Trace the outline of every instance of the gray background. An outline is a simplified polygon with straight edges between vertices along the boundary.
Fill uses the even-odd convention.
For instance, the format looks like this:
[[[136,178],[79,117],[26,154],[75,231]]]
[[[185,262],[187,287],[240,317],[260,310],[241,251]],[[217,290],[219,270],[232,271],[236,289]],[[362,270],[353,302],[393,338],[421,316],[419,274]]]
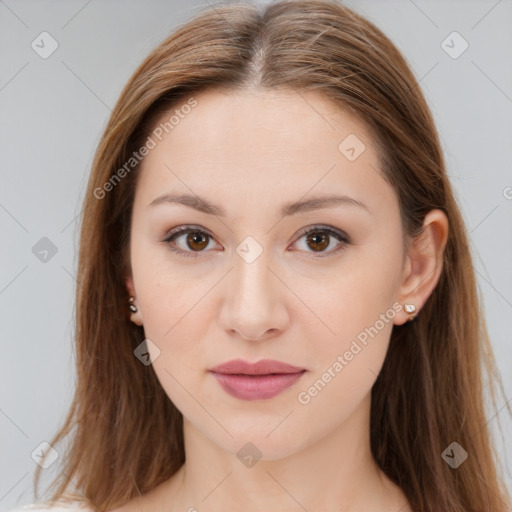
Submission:
[[[40,1],[0,0],[0,126],[2,186],[0,193],[0,215],[3,256],[0,272],[0,302],[2,338],[0,417],[1,441],[0,510],[34,500],[31,491],[35,463],[30,454],[43,441],[49,439],[63,420],[72,396],[74,381],[74,359],[72,343],[78,215],[94,150],[118,95],[140,61],[179,24],[189,19],[200,8],[215,8],[204,1]],[[506,472],[507,485],[511,488],[512,424],[503,406],[512,396],[512,352],[510,319],[512,315],[512,231],[510,227],[512,209],[512,0],[470,1],[346,1],[382,29],[404,53],[416,75],[432,109],[439,130],[449,173],[470,232],[479,286],[482,293],[490,335],[504,383],[507,400],[499,397],[498,410],[489,409],[487,416]],[[48,59],[42,59],[30,46],[42,31],[48,31],[60,46]],[[446,53],[440,43],[455,30],[469,43],[469,48],[455,60]],[[43,263],[31,250],[45,236],[58,248],[56,254]],[[501,422],[506,442],[500,438],[497,417]],[[54,465],[43,472],[50,476]]]

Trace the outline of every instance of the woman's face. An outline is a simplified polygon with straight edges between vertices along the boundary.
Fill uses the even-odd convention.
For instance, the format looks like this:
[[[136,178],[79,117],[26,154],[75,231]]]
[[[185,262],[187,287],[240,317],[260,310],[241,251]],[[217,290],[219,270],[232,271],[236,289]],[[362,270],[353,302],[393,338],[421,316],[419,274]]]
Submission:
[[[131,320],[143,326],[155,372],[169,398],[183,414],[185,423],[221,448],[234,453],[251,441],[266,459],[283,458],[347,427],[350,418],[368,413],[370,392],[385,358],[393,323],[403,323],[407,317],[397,300],[404,262],[403,243],[397,198],[391,186],[380,176],[376,151],[363,124],[313,92],[306,93],[257,91],[232,93],[209,90],[176,107],[150,135],[137,186],[133,210],[130,247],[131,273],[126,282],[138,308]],[[297,370],[267,366],[259,369],[267,376],[227,376],[210,369],[236,359],[252,363],[269,359],[293,365]],[[326,201],[329,196],[345,196],[350,199]],[[285,372],[271,378],[268,373],[277,371]],[[235,373],[246,371],[231,367]]]

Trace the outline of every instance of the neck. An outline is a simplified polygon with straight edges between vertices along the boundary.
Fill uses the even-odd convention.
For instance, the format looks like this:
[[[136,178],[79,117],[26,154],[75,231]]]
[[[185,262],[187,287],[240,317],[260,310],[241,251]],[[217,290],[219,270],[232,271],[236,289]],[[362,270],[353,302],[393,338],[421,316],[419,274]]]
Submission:
[[[184,419],[184,431],[186,462],[172,480],[161,496],[166,509],[195,510],[214,512],[232,509],[234,505],[248,512],[282,510],[302,512],[306,510],[343,510],[349,512],[357,510],[396,510],[407,504],[404,495],[379,469],[371,454],[369,432],[370,394],[336,431],[308,444],[307,448],[283,458],[267,461],[264,456],[253,465],[245,466],[234,453],[226,452],[207,438],[188,421]]]

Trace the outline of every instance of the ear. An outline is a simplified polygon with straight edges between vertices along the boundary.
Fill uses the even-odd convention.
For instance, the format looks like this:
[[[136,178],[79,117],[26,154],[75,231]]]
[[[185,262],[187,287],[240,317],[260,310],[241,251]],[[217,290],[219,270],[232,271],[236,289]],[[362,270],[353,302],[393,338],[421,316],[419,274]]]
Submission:
[[[135,299],[133,303],[138,308],[137,300],[137,296],[135,290],[133,279],[131,272],[131,270],[127,270],[125,276],[125,283],[129,297],[134,297]],[[136,312],[130,312],[130,318],[132,322],[139,326],[143,325],[142,319],[142,315],[140,309]],[[127,307],[129,307],[129,303],[127,303]]]
[[[413,304],[416,308],[414,316],[418,315],[421,309],[435,288],[440,278],[443,266],[443,256],[448,237],[449,224],[445,213],[438,209],[430,211],[425,217],[422,232],[415,238],[411,242],[405,258],[401,282],[397,299],[402,305],[402,309],[395,317],[395,325],[401,325],[409,320],[411,313],[407,313],[404,309],[404,304]]]

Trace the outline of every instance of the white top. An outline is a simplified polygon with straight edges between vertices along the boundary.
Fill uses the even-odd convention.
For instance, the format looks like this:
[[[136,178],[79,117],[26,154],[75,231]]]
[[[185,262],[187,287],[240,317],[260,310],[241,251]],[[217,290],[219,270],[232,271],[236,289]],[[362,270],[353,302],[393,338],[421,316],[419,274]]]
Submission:
[[[78,511],[89,512],[94,511],[85,503],[77,501],[72,502],[61,502],[52,506],[45,502],[40,502],[22,505],[18,505],[14,508],[7,511],[8,512],[63,512]]]

